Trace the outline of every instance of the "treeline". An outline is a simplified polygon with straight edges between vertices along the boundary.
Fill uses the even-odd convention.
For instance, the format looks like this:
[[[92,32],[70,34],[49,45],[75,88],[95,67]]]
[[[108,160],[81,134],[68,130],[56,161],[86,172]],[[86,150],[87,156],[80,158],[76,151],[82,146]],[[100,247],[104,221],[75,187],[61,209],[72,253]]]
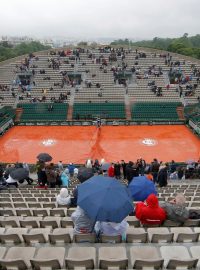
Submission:
[[[186,32],[182,37],[178,38],[162,38],[156,37],[152,40],[142,40],[144,41],[133,42],[127,39],[121,40],[123,39],[115,40],[115,41],[110,44],[112,45],[120,45],[125,46],[123,45],[132,46],[145,47],[159,49],[164,50],[189,56],[199,59],[200,59],[200,35],[192,36],[190,38]]]
[[[50,48],[49,46],[45,46],[43,45],[39,42],[34,41],[29,43],[22,43],[18,45],[15,46],[11,45],[7,42],[3,42],[0,42],[0,61],[2,61],[15,57],[25,54],[33,53],[38,51],[45,50]]]

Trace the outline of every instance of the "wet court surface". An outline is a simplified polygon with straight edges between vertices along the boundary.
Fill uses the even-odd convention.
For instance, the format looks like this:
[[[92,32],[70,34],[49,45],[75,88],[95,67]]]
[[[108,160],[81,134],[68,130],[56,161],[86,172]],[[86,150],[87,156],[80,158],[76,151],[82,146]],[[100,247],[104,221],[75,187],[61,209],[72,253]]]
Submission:
[[[187,127],[178,125],[172,126],[161,126],[104,126],[100,128],[89,126],[85,127],[75,126],[71,127],[57,126],[17,126],[10,129],[4,136],[0,138],[0,162],[22,162],[35,163],[38,153],[46,152],[53,156],[53,162],[57,163],[60,159],[65,163],[73,162],[76,163],[84,163],[86,159],[91,158],[103,158],[107,161],[119,161],[123,159],[126,161],[132,160],[134,161],[138,158],[142,157],[149,162],[155,157],[163,161],[169,161],[173,159],[176,161],[185,161],[191,159],[199,160],[200,152],[200,139],[195,136]]]

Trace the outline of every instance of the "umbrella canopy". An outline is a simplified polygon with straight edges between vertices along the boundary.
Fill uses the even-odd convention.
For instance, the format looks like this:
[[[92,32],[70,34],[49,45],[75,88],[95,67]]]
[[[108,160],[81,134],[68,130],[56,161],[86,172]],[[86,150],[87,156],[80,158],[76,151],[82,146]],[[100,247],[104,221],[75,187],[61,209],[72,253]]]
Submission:
[[[28,177],[29,176],[29,172],[25,169],[23,168],[19,168],[17,169],[13,169],[15,170],[11,171],[10,176],[14,179],[19,181],[24,179]]]
[[[154,183],[148,179],[144,176],[140,176],[138,177],[134,177],[130,183],[128,187],[129,190],[134,201],[142,201],[146,200],[146,199],[150,194],[154,194],[157,195],[157,192]]]
[[[44,162],[48,162],[52,160],[52,157],[47,153],[40,153],[37,157],[37,159],[43,161]]]
[[[107,171],[109,169],[110,165],[110,163],[106,163],[102,164],[101,168],[103,171]]]
[[[78,175],[77,177],[81,183],[85,182],[87,180],[93,176],[94,176],[94,174],[92,168],[91,168],[81,167],[83,168],[79,168]]]
[[[78,199],[77,203],[87,214],[91,219],[95,221],[115,222],[120,223],[129,213],[133,211],[133,204],[127,188],[125,185],[123,185],[117,180],[113,178],[100,176],[94,176],[82,184],[78,186]]]
[[[187,164],[191,164],[195,163],[195,160],[194,159],[190,159],[186,161]]]

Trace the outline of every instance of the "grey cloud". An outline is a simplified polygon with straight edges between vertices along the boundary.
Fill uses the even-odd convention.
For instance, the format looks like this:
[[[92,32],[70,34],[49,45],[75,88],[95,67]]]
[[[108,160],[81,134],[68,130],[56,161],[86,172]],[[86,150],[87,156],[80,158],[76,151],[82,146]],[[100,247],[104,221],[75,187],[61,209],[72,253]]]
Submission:
[[[119,37],[140,38],[152,38],[156,36],[167,37],[179,36],[186,32],[190,34],[198,34],[200,22],[199,16],[200,10],[199,0],[119,0],[40,0],[1,0],[0,21],[0,35],[15,35],[42,36],[63,36],[92,38],[93,37],[111,37],[115,38]]]

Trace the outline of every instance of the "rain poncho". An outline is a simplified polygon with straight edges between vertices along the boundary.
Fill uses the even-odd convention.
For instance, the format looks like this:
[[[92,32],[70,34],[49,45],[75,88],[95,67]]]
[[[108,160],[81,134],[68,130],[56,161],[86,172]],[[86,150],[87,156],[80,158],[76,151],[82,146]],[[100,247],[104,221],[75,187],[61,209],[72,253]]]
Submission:
[[[166,214],[164,210],[164,209],[160,208],[158,203],[158,199],[154,194],[150,194],[146,200],[146,202],[145,203],[141,202],[136,204],[136,210],[135,208],[136,217],[140,220],[142,224],[162,224],[162,223],[166,218]]]
[[[71,198],[69,194],[68,195],[68,190],[66,188],[62,188],[60,191],[60,194],[57,196],[56,201],[58,205],[62,205],[65,206],[70,205],[71,201]]]
[[[92,232],[94,228],[95,222],[90,219],[86,214],[84,210],[78,206],[77,205],[76,211],[72,213],[71,218],[74,224],[74,232],[75,234],[79,234],[84,233],[82,234],[90,233]]]
[[[64,186],[68,187],[69,185],[69,177],[68,176],[64,171],[61,175],[62,186]]]
[[[121,235],[123,238],[124,240],[126,237],[126,232],[129,226],[129,225],[126,220],[123,220],[123,221],[119,223],[111,222],[96,222],[95,226],[95,230],[97,233],[98,234],[103,234],[109,236],[114,236]]]

